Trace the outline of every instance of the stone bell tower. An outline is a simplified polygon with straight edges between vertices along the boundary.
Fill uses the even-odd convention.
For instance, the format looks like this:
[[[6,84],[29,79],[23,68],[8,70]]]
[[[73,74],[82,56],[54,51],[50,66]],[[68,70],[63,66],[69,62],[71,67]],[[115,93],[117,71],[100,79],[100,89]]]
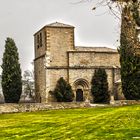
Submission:
[[[53,101],[54,99],[52,93],[52,91],[54,88],[58,79],[61,77],[66,78],[64,79],[68,80],[68,58],[67,51],[72,50],[74,50],[74,27],[72,26],[61,23],[56,22],[45,26],[40,30],[36,33],[34,35],[34,43],[35,57],[34,61],[35,75],[35,83],[36,101],[39,102],[46,102]]]

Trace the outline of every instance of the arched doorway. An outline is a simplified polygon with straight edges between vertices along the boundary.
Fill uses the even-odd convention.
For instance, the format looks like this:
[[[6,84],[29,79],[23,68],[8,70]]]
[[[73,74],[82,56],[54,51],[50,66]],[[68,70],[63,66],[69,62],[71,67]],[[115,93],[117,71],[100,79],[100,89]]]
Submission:
[[[79,102],[86,101],[84,100],[88,99],[89,93],[89,84],[87,80],[80,78],[82,79],[77,79],[74,83],[73,85],[74,89],[75,93],[74,91],[75,95],[75,101]]]
[[[83,90],[81,89],[77,89],[76,92],[76,101],[78,102],[83,101]]]

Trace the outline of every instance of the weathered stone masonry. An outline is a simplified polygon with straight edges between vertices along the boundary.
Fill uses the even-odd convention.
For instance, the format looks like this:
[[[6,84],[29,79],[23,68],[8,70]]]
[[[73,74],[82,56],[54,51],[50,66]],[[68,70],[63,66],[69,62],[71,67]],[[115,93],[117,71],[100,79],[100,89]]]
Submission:
[[[74,27],[72,26],[56,22],[45,26],[34,35],[35,41],[35,58],[34,62],[35,66],[35,82],[36,96],[37,102],[49,102],[56,101],[51,91],[53,91],[56,84],[57,80],[61,77],[65,78],[71,85],[75,95],[75,100],[78,101],[77,94],[81,94],[83,96],[83,100],[88,100],[92,101],[92,97],[90,92],[91,84],[91,79],[94,72],[97,68],[101,67],[105,68],[108,75],[108,80],[110,93],[112,93],[114,89],[114,82],[120,79],[120,72],[119,55],[117,50],[105,47],[76,47],[74,44]]]

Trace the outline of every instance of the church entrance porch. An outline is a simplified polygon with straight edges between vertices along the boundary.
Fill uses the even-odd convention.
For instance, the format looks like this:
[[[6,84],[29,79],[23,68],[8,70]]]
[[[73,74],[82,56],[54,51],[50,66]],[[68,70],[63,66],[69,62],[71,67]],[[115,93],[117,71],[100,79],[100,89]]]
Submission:
[[[74,90],[75,98],[74,100],[77,102],[87,101],[89,98],[89,83],[84,79],[78,79],[74,82],[73,86]]]

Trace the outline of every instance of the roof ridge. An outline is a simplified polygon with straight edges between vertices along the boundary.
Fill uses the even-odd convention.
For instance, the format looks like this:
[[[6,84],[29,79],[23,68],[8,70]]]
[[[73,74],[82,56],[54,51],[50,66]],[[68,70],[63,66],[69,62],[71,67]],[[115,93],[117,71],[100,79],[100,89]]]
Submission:
[[[46,27],[74,27],[74,26],[67,24],[66,24],[59,22],[56,21],[56,22],[51,23],[46,25]]]
[[[81,48],[104,48],[116,50],[117,49],[113,48],[102,46],[76,46],[74,47]]]
[[[75,46],[75,49],[79,51],[90,51],[103,52],[117,52],[117,49],[113,48],[105,47],[85,47],[87,46],[83,47],[79,46]]]

